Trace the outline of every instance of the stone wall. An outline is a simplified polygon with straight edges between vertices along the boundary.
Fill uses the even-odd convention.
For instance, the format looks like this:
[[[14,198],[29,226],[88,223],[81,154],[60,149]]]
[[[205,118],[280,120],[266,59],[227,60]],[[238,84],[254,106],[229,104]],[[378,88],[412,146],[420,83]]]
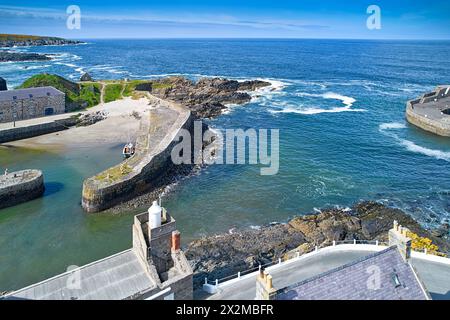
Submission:
[[[43,123],[24,127],[14,127],[7,129],[0,130],[0,143],[2,143],[19,140],[50,133],[65,130],[69,127],[74,126],[77,122],[77,118],[69,117],[65,119],[61,119],[50,122]]]
[[[414,112],[412,108],[412,104],[408,101],[406,111],[406,117],[407,121],[425,130],[441,136],[450,136],[450,123],[445,123],[431,119],[425,117]]]
[[[170,164],[170,158],[172,149],[178,142],[176,139],[179,135],[180,130],[184,129],[192,131],[194,119],[189,110],[180,105],[173,103],[168,103],[173,109],[177,110],[178,114],[177,118],[158,146],[149,146],[150,142],[148,138],[150,127],[150,117],[143,117],[141,121],[141,127],[139,136],[136,145],[136,154],[122,163],[96,176],[86,179],[83,184],[82,199],[82,205],[85,211],[90,212],[97,212],[102,211],[146,193],[153,190],[158,180]],[[113,181],[109,181],[101,177],[109,172],[122,172],[129,171]],[[148,151],[152,148],[152,152]]]
[[[162,221],[164,221],[161,226],[151,229],[148,224],[148,213],[146,212],[135,216],[133,226],[133,249],[140,259],[145,270],[154,281],[158,288],[135,296],[134,299],[145,299],[157,293],[170,287],[170,291],[155,299],[160,300],[173,294],[175,300],[193,300],[193,272],[182,250],[171,250],[172,236],[172,232],[176,230],[176,221],[163,209]]]
[[[0,176],[0,209],[16,205],[40,197],[43,193],[45,188],[44,185],[44,180],[42,172],[38,170],[23,170]]]
[[[36,97],[25,99],[19,99],[12,101],[0,101],[0,123],[24,120],[46,116],[50,112],[48,108],[52,108],[51,114],[61,114],[65,112],[65,97],[64,93],[59,95],[54,95],[42,97]]]

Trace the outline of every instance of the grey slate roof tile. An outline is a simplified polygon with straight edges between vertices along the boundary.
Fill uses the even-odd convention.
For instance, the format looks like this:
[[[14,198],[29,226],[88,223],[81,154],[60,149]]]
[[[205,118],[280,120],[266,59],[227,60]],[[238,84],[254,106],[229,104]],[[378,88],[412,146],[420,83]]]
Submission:
[[[64,93],[60,91],[53,87],[48,86],[46,87],[41,87],[21,89],[2,91],[0,91],[0,101],[13,101],[15,96],[17,100],[30,99],[30,94],[34,97],[44,97],[49,94],[52,96],[64,95]]]
[[[321,274],[283,289],[278,290],[276,299],[281,300],[307,300],[311,299],[328,300],[345,300],[349,299],[360,300],[422,300],[430,298],[428,294],[418,278],[410,264],[404,261],[397,249],[395,245],[382,251],[375,253],[356,261]],[[374,277],[374,272],[370,272],[370,267],[379,271],[379,287],[375,288],[369,288],[368,281]],[[396,286],[393,277],[395,274],[400,282],[400,286]]]

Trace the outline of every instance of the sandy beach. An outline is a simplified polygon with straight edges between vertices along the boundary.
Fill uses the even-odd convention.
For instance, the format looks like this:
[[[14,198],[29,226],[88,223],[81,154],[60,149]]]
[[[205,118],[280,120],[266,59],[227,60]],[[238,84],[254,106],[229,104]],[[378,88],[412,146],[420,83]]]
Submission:
[[[71,148],[84,147],[88,146],[93,147],[104,144],[117,143],[126,143],[130,141],[135,141],[137,132],[140,124],[140,117],[151,108],[154,108],[158,103],[157,99],[143,98],[136,100],[129,98],[126,98],[112,102],[100,104],[88,110],[80,113],[85,114],[93,114],[97,112],[106,112],[107,118],[92,125],[79,127],[75,127],[62,131],[8,143],[13,146],[37,149],[44,149],[54,151],[67,148]]]

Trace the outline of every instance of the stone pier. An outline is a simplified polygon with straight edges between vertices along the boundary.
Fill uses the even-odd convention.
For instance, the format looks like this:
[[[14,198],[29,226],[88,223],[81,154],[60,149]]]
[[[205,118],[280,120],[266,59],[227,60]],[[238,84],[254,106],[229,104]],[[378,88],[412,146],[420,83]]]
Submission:
[[[406,113],[406,117],[407,121],[422,129],[438,135],[450,137],[450,85],[442,85],[437,87],[433,92],[427,93],[416,99],[407,102]]]
[[[29,201],[41,196],[44,192],[44,180],[42,172],[38,170],[23,170],[0,175],[0,209],[16,205],[24,202]]]
[[[121,163],[85,180],[83,184],[82,199],[82,206],[88,212],[97,212],[105,210],[153,190],[159,178],[170,164],[170,157],[172,149],[178,142],[179,130],[186,129],[192,132],[193,124],[193,117],[188,109],[178,104],[158,99],[158,106],[143,115],[137,140],[135,154]]]

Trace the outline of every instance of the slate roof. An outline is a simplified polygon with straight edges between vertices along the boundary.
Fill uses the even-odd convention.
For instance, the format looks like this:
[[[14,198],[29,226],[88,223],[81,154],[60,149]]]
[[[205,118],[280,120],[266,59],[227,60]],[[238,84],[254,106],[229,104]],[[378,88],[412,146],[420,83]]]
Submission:
[[[67,285],[76,279],[73,272],[67,272],[41,282],[8,294],[3,298],[9,300],[26,299],[49,300],[88,300],[92,299],[107,300],[117,300],[129,298],[133,294],[151,289],[156,287],[155,281],[148,275],[138,258],[132,249],[130,249],[79,268],[79,274],[80,286],[73,287]]]
[[[0,101],[13,101],[15,96],[19,100],[29,99],[31,93],[32,97],[44,97],[49,95],[54,96],[60,95],[64,95],[64,93],[51,86],[41,87],[21,89],[12,90],[0,91]]]
[[[404,262],[395,245],[382,251],[374,253],[358,260],[334,269],[293,285],[277,291],[276,300],[421,300],[430,299],[427,291],[421,282],[412,266],[408,263]]]

